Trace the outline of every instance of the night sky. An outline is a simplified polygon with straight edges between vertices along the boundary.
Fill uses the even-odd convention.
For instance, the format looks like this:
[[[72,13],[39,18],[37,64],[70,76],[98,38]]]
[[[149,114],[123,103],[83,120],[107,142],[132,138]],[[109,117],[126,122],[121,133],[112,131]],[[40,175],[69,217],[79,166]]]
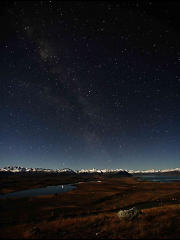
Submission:
[[[180,30],[179,17],[180,1],[123,1],[119,2],[55,1],[27,1],[21,2],[5,1],[0,3],[0,138],[0,167],[11,165],[18,165],[26,167],[59,168],[85,169],[94,168],[106,168],[113,169],[118,168],[139,170],[152,168],[159,169],[180,167]]]

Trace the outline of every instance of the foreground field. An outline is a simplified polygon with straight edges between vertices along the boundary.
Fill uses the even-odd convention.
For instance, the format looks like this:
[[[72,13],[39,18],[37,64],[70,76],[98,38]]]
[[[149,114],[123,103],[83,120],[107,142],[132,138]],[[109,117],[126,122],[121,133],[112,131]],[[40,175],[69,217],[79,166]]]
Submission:
[[[132,178],[77,178],[73,177],[43,176],[39,177],[10,176],[2,178],[2,182],[0,192],[7,192],[29,188],[56,184],[75,183],[82,181],[98,180],[102,182],[88,182],[77,185],[77,189],[67,193],[27,198],[0,200],[0,237],[5,238],[50,239],[48,238],[59,239],[96,239],[100,238],[109,239],[141,239],[145,238],[150,239],[154,238],[162,239],[179,238],[180,234],[180,183],[158,183],[142,182]],[[135,206],[141,209],[143,214],[131,220],[120,220],[116,213],[121,209],[127,209],[133,206]]]

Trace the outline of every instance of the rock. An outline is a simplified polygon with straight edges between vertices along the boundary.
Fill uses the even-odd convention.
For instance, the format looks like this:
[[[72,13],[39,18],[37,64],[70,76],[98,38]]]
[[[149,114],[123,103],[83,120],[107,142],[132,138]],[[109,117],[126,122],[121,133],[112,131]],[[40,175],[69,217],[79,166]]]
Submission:
[[[31,235],[38,234],[40,231],[41,230],[37,227],[35,225],[31,230]]]
[[[132,208],[127,210],[121,210],[116,214],[118,215],[120,219],[134,219],[132,218],[139,216],[137,215],[141,214],[141,210],[139,210],[135,207]]]

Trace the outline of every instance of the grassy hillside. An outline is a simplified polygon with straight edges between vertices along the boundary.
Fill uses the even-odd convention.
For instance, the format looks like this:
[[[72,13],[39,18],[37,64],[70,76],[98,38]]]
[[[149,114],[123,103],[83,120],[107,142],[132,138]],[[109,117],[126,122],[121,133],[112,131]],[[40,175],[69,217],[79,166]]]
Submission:
[[[134,239],[145,238],[149,239],[156,238],[160,239],[179,238],[180,234],[180,183],[161,183],[139,182],[132,178],[100,178],[101,182],[89,182],[77,185],[77,189],[67,193],[27,198],[0,200],[0,207],[1,211],[0,218],[0,238],[15,238],[46,239],[51,238],[58,239],[70,239],[74,238],[87,239],[100,238],[108,239],[106,238],[114,239],[118,238],[123,239]],[[131,220],[122,220],[117,216],[117,212],[121,209],[127,209],[133,206],[136,206],[142,209],[143,214]],[[46,183],[63,182],[63,180],[56,177],[48,180],[43,179]],[[5,181],[2,190],[6,192],[13,189],[13,182],[9,185],[5,186]],[[17,191],[17,183],[14,178],[14,183]],[[20,190],[22,188],[19,181],[18,185]],[[23,188],[25,187],[25,182],[22,182]],[[30,187],[28,180],[27,187]],[[38,186],[41,185],[37,180]],[[64,180],[68,183],[68,179]],[[69,179],[71,183],[73,179]]]

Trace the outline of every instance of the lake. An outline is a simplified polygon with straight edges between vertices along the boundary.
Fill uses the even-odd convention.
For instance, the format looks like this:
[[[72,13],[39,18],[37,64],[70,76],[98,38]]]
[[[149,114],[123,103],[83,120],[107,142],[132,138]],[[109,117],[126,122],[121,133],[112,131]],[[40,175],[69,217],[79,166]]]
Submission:
[[[47,187],[31,189],[20,191],[4,194],[0,194],[0,199],[9,198],[10,198],[17,197],[15,198],[24,197],[30,197],[42,195],[56,194],[61,193],[67,192],[72,190],[76,188],[75,186],[68,184],[64,185],[50,186],[47,186]]]
[[[156,182],[171,182],[180,181],[180,176],[168,176],[152,175],[142,175],[144,176],[140,175],[138,176],[137,174],[136,177],[138,177],[142,179],[142,180]]]

